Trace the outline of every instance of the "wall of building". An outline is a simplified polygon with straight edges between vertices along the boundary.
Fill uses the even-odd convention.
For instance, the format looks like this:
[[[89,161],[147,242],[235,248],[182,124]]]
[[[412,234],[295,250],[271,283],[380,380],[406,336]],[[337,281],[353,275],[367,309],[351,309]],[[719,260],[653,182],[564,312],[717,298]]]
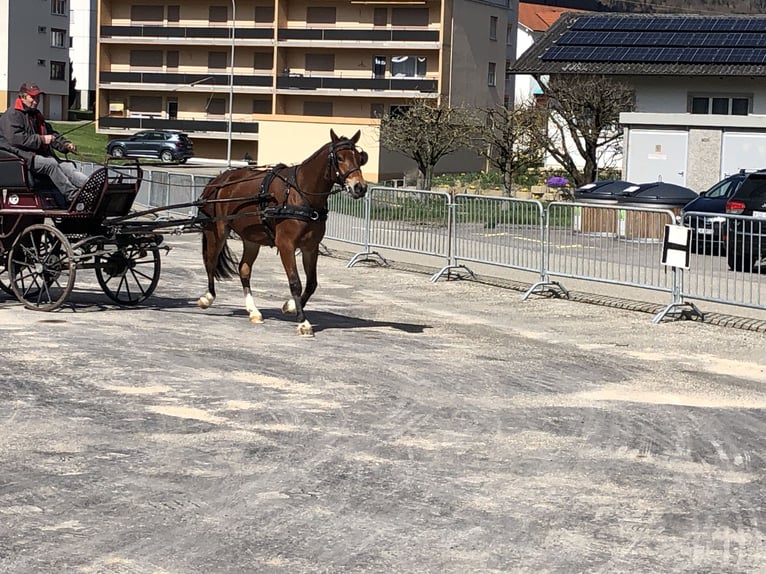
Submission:
[[[508,10],[506,4],[479,3],[471,0],[456,0],[453,5],[452,40],[450,85],[449,102],[451,106],[471,106],[479,108],[492,106],[503,103],[505,91],[506,31],[508,24]],[[488,86],[488,62],[495,62],[495,86]],[[493,16],[498,18],[495,39],[490,39],[490,20]]]

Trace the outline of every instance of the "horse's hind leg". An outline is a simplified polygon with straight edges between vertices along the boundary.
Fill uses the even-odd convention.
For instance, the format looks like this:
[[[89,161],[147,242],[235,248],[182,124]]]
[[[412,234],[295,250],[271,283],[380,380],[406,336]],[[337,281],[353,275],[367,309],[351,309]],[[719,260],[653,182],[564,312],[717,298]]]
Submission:
[[[209,308],[216,298],[215,283],[215,274],[219,256],[226,242],[227,236],[225,230],[221,230],[219,225],[215,224],[205,228],[202,232],[202,251],[203,259],[208,279],[208,287],[207,292],[198,298],[198,306],[203,309]]]
[[[250,322],[257,323],[263,323],[263,318],[261,312],[259,311],[254,302],[251,291],[250,283],[253,264],[259,253],[260,245],[249,241],[243,240],[244,247],[242,256],[239,266],[239,273],[245,297],[245,307],[248,312]]]
[[[292,249],[280,249],[280,257],[287,276],[292,299],[288,301],[283,305],[282,310],[285,313],[295,312],[298,323],[297,334],[303,336],[313,336],[313,329],[310,323],[306,320],[303,309],[302,300],[302,286],[297,267],[294,248]]]

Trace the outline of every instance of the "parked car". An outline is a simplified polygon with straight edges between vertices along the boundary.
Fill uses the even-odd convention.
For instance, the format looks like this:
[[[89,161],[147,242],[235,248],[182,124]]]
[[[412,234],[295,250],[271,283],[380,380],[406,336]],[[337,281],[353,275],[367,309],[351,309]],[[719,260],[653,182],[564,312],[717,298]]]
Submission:
[[[748,175],[744,169],[739,172],[729,176],[718,182],[683,207],[681,213],[692,230],[692,251],[704,254],[725,255],[726,251],[725,231],[727,218],[721,216],[726,213],[726,204]],[[690,212],[710,213],[710,216],[694,215],[686,215]]]
[[[166,163],[184,163],[194,156],[192,140],[184,133],[170,130],[144,130],[136,133],[130,137],[113,139],[108,142],[106,150],[108,155],[114,158],[157,158]]]
[[[766,212],[766,169],[748,175],[727,202],[726,207],[726,214],[749,217],[729,218],[727,229],[727,256],[729,269],[737,271],[750,271],[757,266],[762,270],[766,269]]]

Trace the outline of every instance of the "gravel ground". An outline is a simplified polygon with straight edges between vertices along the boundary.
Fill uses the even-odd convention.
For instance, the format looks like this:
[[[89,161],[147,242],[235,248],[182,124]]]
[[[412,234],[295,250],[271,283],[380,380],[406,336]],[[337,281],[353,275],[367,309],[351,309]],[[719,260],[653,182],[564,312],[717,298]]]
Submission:
[[[608,305],[533,296],[522,303],[520,291],[469,281],[430,282],[427,275],[364,264],[346,270],[346,258],[322,257],[319,269],[320,287],[306,310],[317,335],[312,339],[296,337],[294,320],[279,313],[288,288],[275,252],[266,249],[258,260],[253,292],[266,320],[262,325],[249,324],[237,281],[219,285],[219,300],[206,312],[194,304],[206,288],[197,236],[174,236],[156,294],[137,309],[120,309],[110,304],[86,271],[79,276],[72,303],[54,314],[35,313],[0,294],[0,573],[132,574],[362,572],[569,572],[766,572],[764,525],[766,362],[763,332],[690,321],[651,322],[652,314]]]

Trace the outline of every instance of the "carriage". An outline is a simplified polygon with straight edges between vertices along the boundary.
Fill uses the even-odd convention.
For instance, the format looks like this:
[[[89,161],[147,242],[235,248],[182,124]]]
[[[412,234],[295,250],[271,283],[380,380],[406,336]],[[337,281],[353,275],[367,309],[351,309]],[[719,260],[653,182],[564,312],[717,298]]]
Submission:
[[[114,165],[107,163],[95,170],[73,200],[69,202],[45,176],[32,175],[24,160],[0,149],[0,289],[15,297],[28,308],[43,311],[52,311],[63,305],[73,290],[77,271],[93,268],[99,286],[111,300],[121,305],[136,305],[150,296],[156,287],[161,271],[162,234],[154,227],[141,220],[128,218],[115,224],[109,221],[127,217],[139,191],[143,174],[140,164]]]
[[[331,140],[299,165],[287,166],[230,168],[209,182],[198,200],[183,206],[199,208],[196,217],[180,221],[146,219],[158,212],[180,206],[159,207],[136,212],[131,211],[144,175],[139,164],[106,165],[96,170],[70,202],[48,181],[34,181],[22,158],[0,151],[0,286],[32,310],[51,311],[62,306],[72,291],[77,270],[94,269],[99,286],[110,299],[121,305],[137,305],[152,294],[159,280],[163,245],[162,229],[173,226],[202,232],[202,254],[208,278],[207,292],[197,300],[200,308],[208,308],[216,298],[215,279],[239,275],[250,322],[261,323],[263,318],[254,303],[250,288],[251,269],[261,246],[276,247],[286,273],[292,298],[283,304],[283,312],[296,314],[299,335],[313,335],[311,324],[305,319],[304,308],[317,286],[317,259],[328,213],[328,198],[336,190],[345,189],[355,199],[365,196],[367,186],[361,171],[369,156],[357,146],[361,131],[350,138],[340,137],[330,130]],[[244,241],[242,259],[235,261],[226,244],[232,232]],[[306,279],[305,290],[297,271],[296,251],[300,251]]]

